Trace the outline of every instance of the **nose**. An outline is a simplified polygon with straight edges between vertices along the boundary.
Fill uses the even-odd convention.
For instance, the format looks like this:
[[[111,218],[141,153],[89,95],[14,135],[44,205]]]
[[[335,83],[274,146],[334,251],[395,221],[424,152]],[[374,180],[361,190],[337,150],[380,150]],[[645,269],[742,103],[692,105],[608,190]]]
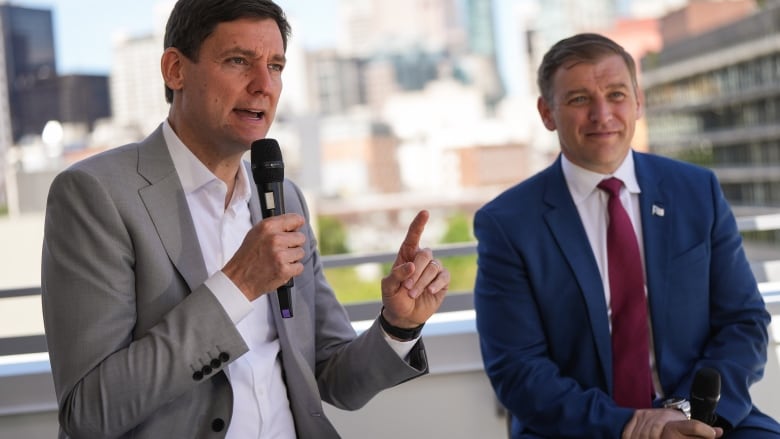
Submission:
[[[272,80],[271,73],[265,63],[259,63],[249,71],[248,75],[251,76],[248,85],[248,91],[252,94],[269,94],[272,86]]]
[[[612,117],[612,109],[610,103],[606,99],[600,98],[594,98],[591,103],[589,114],[590,121],[596,123],[601,123],[609,121]]]

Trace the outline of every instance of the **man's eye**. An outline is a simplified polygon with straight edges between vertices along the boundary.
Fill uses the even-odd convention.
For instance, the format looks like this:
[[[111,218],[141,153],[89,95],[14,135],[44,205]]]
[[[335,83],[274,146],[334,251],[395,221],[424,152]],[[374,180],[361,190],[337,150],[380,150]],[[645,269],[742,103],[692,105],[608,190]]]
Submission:
[[[234,64],[241,65],[246,65],[247,63],[245,59],[244,58],[236,57],[232,57],[234,58],[230,58],[229,61]]]
[[[282,71],[284,68],[284,66],[280,64],[269,64],[269,70],[276,72],[282,72]]]
[[[570,99],[569,103],[574,104],[581,104],[587,102],[587,97],[583,96],[577,96]]]

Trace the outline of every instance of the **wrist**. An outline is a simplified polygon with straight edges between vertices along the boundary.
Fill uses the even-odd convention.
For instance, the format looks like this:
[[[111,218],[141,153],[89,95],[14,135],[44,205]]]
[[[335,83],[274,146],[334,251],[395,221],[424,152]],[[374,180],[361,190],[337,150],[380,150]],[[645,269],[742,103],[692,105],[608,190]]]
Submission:
[[[673,397],[663,401],[663,407],[677,410],[683,413],[689,421],[691,418],[691,410],[690,403],[687,399],[683,398]]]
[[[384,317],[384,307],[383,307],[378,317],[380,325],[384,331],[386,333],[393,338],[400,341],[410,341],[420,337],[424,323],[411,327],[400,327],[392,324]]]

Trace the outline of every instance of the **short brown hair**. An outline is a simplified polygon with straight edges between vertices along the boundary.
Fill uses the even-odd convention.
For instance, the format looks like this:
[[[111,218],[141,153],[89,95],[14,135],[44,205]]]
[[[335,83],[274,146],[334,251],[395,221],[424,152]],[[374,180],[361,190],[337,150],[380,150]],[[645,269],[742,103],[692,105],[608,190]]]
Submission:
[[[562,40],[553,45],[544,56],[537,72],[537,83],[542,97],[548,104],[552,105],[553,89],[553,78],[556,72],[566,63],[570,61],[576,61],[590,63],[595,62],[607,56],[618,54],[623,59],[629,71],[634,91],[638,86],[636,72],[636,65],[631,55],[621,46],[614,41],[602,35],[591,33],[581,33]]]
[[[202,43],[214,30],[219,23],[233,21],[243,18],[252,17],[273,19],[277,24],[281,33],[285,52],[288,39],[291,33],[291,28],[282,9],[271,0],[178,0],[175,5],[168,19],[164,40],[164,49],[174,47],[192,61],[197,62]],[[173,90],[165,86],[166,101],[171,103],[173,98]]]

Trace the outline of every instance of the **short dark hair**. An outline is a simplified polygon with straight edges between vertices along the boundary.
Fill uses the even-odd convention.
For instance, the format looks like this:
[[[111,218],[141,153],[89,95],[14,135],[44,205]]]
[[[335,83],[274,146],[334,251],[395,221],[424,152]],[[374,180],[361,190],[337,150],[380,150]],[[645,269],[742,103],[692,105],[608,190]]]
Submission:
[[[629,71],[634,90],[638,89],[635,63],[632,57],[624,48],[614,41],[602,35],[591,33],[582,33],[562,40],[553,45],[544,56],[537,72],[537,83],[542,97],[548,104],[553,105],[553,78],[556,72],[566,63],[570,61],[576,61],[590,63],[598,61],[607,56],[618,55],[622,57]]]
[[[178,49],[185,56],[196,63],[202,43],[214,30],[219,23],[232,21],[247,17],[266,18],[273,19],[277,24],[281,33],[284,48],[286,52],[288,39],[291,34],[291,27],[282,9],[271,0],[178,0],[174,6],[167,23],[164,40],[164,49],[171,47]],[[166,86],[165,91],[166,102],[171,103],[173,99],[173,90]]]

